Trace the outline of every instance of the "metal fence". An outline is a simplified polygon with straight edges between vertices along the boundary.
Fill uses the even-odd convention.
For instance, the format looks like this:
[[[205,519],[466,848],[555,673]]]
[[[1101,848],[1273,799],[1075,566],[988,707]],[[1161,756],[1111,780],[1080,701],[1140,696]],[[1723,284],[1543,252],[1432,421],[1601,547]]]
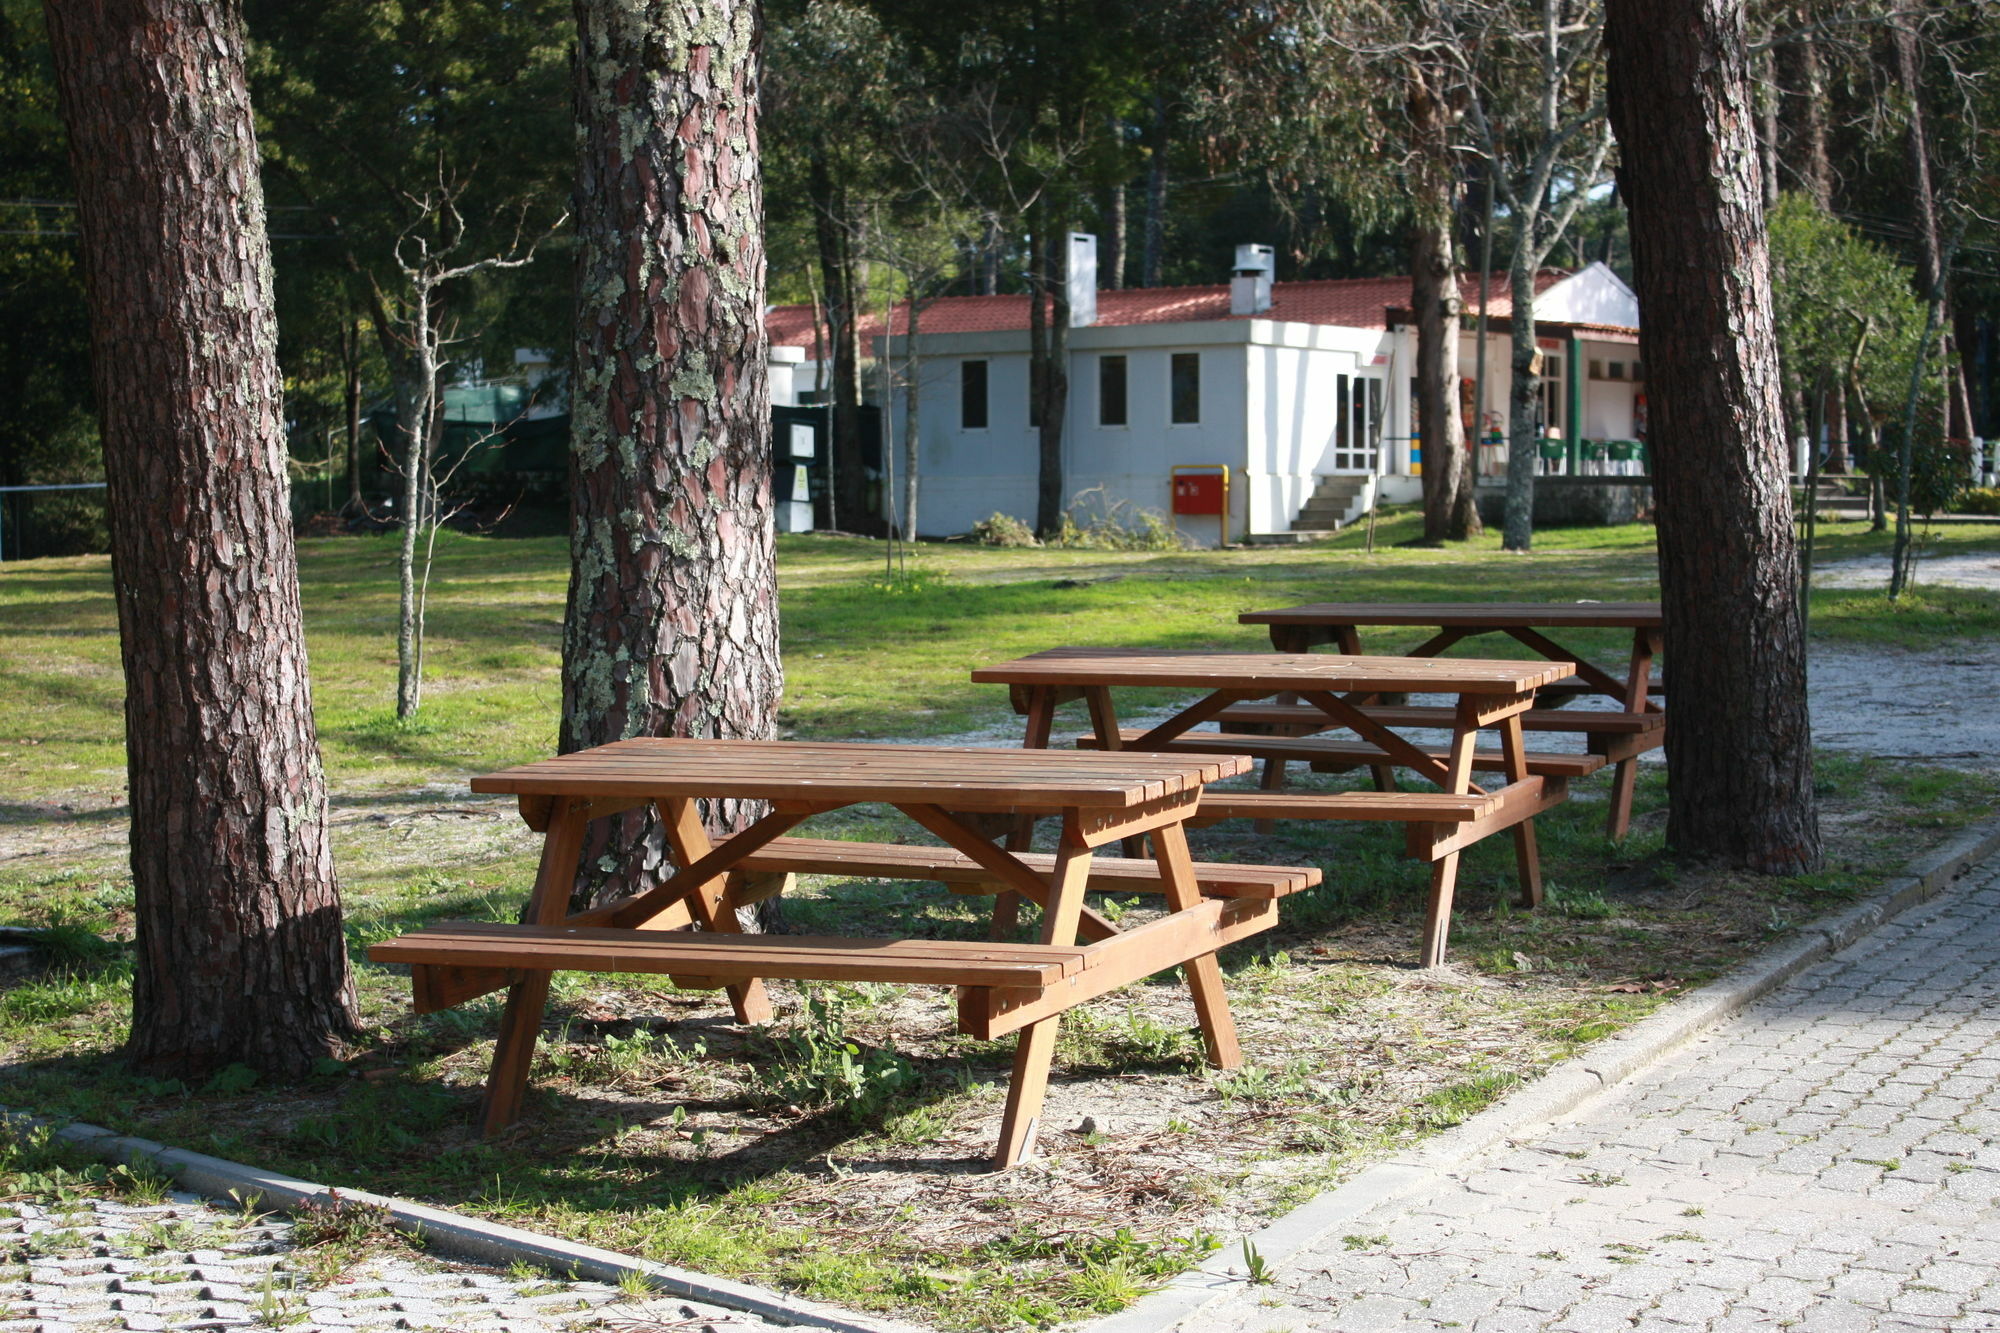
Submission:
[[[29,538],[32,532],[31,522],[25,520],[15,497],[32,493],[104,490],[105,482],[0,486],[0,563],[8,558],[10,537],[12,542],[13,558],[18,559],[35,552],[29,550]],[[11,533],[8,524],[10,507],[14,510]]]

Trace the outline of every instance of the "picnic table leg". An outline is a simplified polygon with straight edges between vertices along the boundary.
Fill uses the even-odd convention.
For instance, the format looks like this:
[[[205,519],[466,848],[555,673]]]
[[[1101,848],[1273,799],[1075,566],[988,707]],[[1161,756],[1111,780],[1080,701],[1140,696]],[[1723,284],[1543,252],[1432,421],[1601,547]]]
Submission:
[[[1460,853],[1452,850],[1434,862],[1424,935],[1420,950],[1419,967],[1437,967],[1444,959],[1453,903]],[[1439,785],[1449,793],[1463,795],[1469,791],[1472,760],[1478,733],[1477,720],[1467,700],[1461,700],[1453,737],[1447,757],[1445,780]]]
[[[1210,953],[1185,962],[1183,966],[1204,1037],[1208,1061],[1213,1067],[1230,1070],[1244,1063],[1233,1020],[1225,995],[1217,954]],[[1188,910],[1200,904],[1201,896],[1183,826],[1175,822],[1152,831],[1152,839],[1168,906],[1175,911]]]
[[[517,1123],[531,1066],[532,1054],[546,1007],[553,973],[537,970],[509,987],[481,1108],[482,1134],[491,1138]],[[573,890],[587,822],[588,803],[559,799],[552,809],[536,878],[526,913],[529,924],[554,925],[563,919]]]
[[[1342,654],[1361,657],[1363,651],[1356,626],[1350,625],[1332,627],[1336,642]],[[1393,766],[1378,764],[1369,766],[1376,791],[1385,792],[1397,790]],[[1348,701],[1360,706],[1380,701],[1380,695],[1351,696]]]
[[[694,801],[686,797],[664,798],[658,804],[669,842],[681,866],[687,867],[712,850],[712,845],[700,820]],[[725,877],[698,886],[686,898],[695,921],[705,930],[720,933],[743,933],[735,913],[725,905],[728,885]],[[762,979],[753,978],[726,987],[736,1022],[743,1024],[768,1023],[773,1013]]]
[[[1057,1037],[1058,1014],[1027,1025],[1018,1038],[1000,1136],[993,1162],[995,1170],[1004,1170],[1033,1156]],[[1074,945],[1092,856],[1091,849],[1069,839],[1067,828],[1056,863],[1041,924],[1040,943],[1060,945]]]
[[[1100,748],[1106,751],[1125,749],[1115,706],[1108,687],[1094,686],[1085,688],[1085,698],[1095,736]],[[1145,855],[1144,837],[1137,836],[1121,839],[1121,852],[1126,858],[1138,858]]]
[[[1274,757],[1268,757],[1262,760],[1259,782],[1260,791],[1280,791],[1285,785],[1286,759]],[[1272,819],[1256,819],[1252,825],[1253,831],[1260,835],[1268,835],[1275,832],[1276,824]]]
[[[1023,747],[1029,749],[1047,749],[1051,739],[1056,700],[1054,691],[1045,687],[1028,687]],[[1020,892],[1002,886],[995,895],[988,930],[989,940],[1000,941],[1010,939],[1018,928],[1021,900]],[[1034,822],[1032,816],[1020,816],[1002,845],[1008,850],[1016,852],[1031,850]]]
[[[1655,630],[1640,626],[1634,630],[1634,641],[1624,700],[1625,711],[1635,713],[1645,711],[1650,697],[1651,666],[1657,647]],[[1619,761],[1616,766],[1607,823],[1607,834],[1614,840],[1624,839],[1629,831],[1631,807],[1636,781],[1637,759],[1636,754]]]
[[[1536,833],[1533,818],[1516,822],[1511,831],[1515,844],[1518,872],[1521,888],[1521,905],[1529,907],[1540,906],[1544,896]],[[1504,719],[1500,726],[1500,739],[1507,780],[1510,784],[1524,780],[1529,776],[1521,717],[1517,713]]]

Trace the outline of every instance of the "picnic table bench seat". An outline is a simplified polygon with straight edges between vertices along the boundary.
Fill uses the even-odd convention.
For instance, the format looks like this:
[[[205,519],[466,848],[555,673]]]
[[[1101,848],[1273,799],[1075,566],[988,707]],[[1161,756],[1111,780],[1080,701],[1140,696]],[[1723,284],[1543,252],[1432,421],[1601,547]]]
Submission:
[[[942,883],[962,892],[996,892],[1002,887],[994,875],[960,851],[942,847],[781,836],[739,862],[742,871],[769,875],[799,872],[867,878],[921,880]],[[1320,869],[1196,861],[1190,865],[1203,897],[1273,899],[1296,893],[1321,882]],[[1094,857],[1085,886],[1089,892],[1164,892],[1158,865],[1152,858]],[[1051,874],[1057,860],[1052,853],[1014,852],[1015,858],[1037,874]],[[744,903],[755,898],[733,891],[731,900]]]
[[[1260,758],[1307,762],[1317,771],[1344,771],[1361,767],[1396,766],[1396,758],[1374,743],[1314,736],[1279,736],[1193,731],[1147,747],[1172,753],[1249,754]],[[1523,755],[1530,775],[1567,778],[1588,777],[1606,764],[1604,755],[1529,751]],[[1474,750],[1470,767],[1477,771],[1505,772],[1508,762],[1499,750]],[[1128,743],[1141,740],[1147,733],[1141,728],[1120,728],[1120,741]],[[1441,763],[1449,758],[1448,748],[1417,746],[1418,750]],[[1101,749],[1096,737],[1085,737],[1078,740],[1078,748]]]
[[[890,940],[821,936],[736,934],[701,931],[635,931],[620,928],[455,921],[433,925],[372,947],[375,961],[437,966],[664,974],[696,981],[690,988],[707,989],[750,978],[775,976],[808,981],[882,981],[990,986],[1045,986],[1083,969],[1083,947],[942,940]]]
[[[979,1040],[995,1039],[1187,959],[1208,953],[1275,925],[1276,903],[1272,897],[1205,898],[1199,905],[1084,944],[762,935],[693,930],[639,931],[617,928],[459,921],[436,924],[370,947],[371,960],[411,966],[415,1009],[424,1013],[463,1001],[453,982],[464,975],[497,976],[510,985],[536,974],[576,971],[665,975],[683,989],[713,989],[775,978],[800,981],[865,981],[956,987],[960,1029]]]
[[[1664,731],[1665,714],[1598,710],[1533,708],[1518,714],[1523,730],[1616,735],[1632,735]],[[1226,728],[1234,725],[1307,728],[1320,732],[1331,725],[1323,711],[1304,704],[1265,703],[1235,703],[1220,710],[1216,720]],[[1448,706],[1408,705],[1403,706],[1361,705],[1359,711],[1385,725],[1395,727],[1425,727],[1448,731],[1455,723],[1455,710]],[[1544,687],[1540,694],[1546,694],[1556,687]]]

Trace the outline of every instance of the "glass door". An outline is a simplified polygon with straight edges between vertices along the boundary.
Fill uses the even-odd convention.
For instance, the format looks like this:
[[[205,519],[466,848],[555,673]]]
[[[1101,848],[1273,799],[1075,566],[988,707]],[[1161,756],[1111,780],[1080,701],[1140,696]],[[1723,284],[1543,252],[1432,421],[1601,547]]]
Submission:
[[[1336,378],[1337,393],[1334,432],[1328,453],[1331,473],[1370,473],[1376,470],[1380,447],[1382,396],[1382,379],[1377,376],[1340,374]]]

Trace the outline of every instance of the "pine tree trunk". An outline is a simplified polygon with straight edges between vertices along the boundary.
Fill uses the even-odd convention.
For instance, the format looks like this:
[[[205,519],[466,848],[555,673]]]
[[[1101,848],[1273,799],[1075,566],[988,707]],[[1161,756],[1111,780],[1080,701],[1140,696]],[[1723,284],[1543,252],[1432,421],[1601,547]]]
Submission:
[[[1460,481],[1459,458],[1465,447],[1458,400],[1461,298],[1456,275],[1453,234],[1457,182],[1451,159],[1450,133],[1456,117],[1439,91],[1443,77],[1431,79],[1432,70],[1412,65],[1407,101],[1415,158],[1412,170],[1412,304],[1417,326],[1416,385],[1425,542],[1440,544],[1450,537]]]
[[[1032,375],[1039,411],[1036,533],[1046,539],[1060,531],[1066,496],[1062,449],[1067,400],[1067,359],[1070,306],[1066,278],[1067,229],[1053,222],[1054,211],[1045,205],[1041,211],[1042,228],[1032,241],[1041,271],[1041,284],[1034,297],[1036,311],[1043,306],[1042,290],[1048,293],[1046,322],[1036,337],[1031,316],[1031,356],[1039,351],[1040,365]]]
[[[101,418],[115,582],[127,692],[126,717],[137,943],[129,1056],[144,1067],[190,1074],[232,1063],[295,1073],[336,1052],[356,1028],[355,1000],[326,828],[326,793],[311,708],[290,515],[269,249],[237,6],[188,0],[111,0],[47,6],[48,31],[69,138],[91,306],[94,375]]]
[[[1833,176],[1828,146],[1825,87],[1818,38],[1806,30],[1794,40],[1782,44],[1776,49],[1784,82],[1784,99],[1790,107],[1783,139],[1786,148],[1785,159],[1797,177],[1801,190],[1823,210],[1831,211]],[[1808,15],[1793,13],[1788,20],[1797,24],[1808,21]]]
[[[1756,142],[1741,6],[1728,0],[1609,0],[1607,15],[1611,116],[1624,154],[1618,182],[1629,211],[1651,418],[1660,574],[1672,695],[1666,746],[1671,789],[1667,841],[1681,852],[1772,873],[1806,872],[1821,863],[1806,694],[1806,661]]]
[[[562,751],[643,735],[770,738],[781,688],[764,324],[765,261],[757,134],[760,34],[756,0],[718,0],[700,7],[634,6],[615,0],[578,0],[577,108],[580,152],[575,208],[578,253],[571,466],[573,567],[564,640]],[[591,823],[583,891],[599,899],[656,883],[667,857],[656,819],[638,814]],[[705,813],[716,832],[740,827],[754,811],[721,804]]]
[[[1123,289],[1128,219],[1127,188],[1121,183],[1108,187],[1105,211],[1105,231],[1102,266],[1100,270],[1102,285],[1109,290]]]
[[[1533,312],[1535,269],[1525,243],[1517,241],[1509,272],[1511,301],[1509,457],[1507,469],[1502,542],[1507,551],[1526,552],[1532,545],[1534,490],[1540,450],[1540,382],[1536,369],[1536,325]]]

